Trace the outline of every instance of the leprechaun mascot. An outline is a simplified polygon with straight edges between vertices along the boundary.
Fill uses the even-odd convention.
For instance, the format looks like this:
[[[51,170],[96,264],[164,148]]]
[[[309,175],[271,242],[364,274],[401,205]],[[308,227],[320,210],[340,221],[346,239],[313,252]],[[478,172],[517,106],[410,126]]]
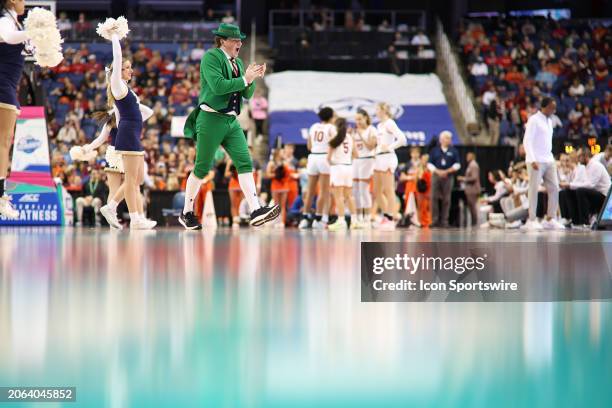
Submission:
[[[250,225],[257,226],[273,220],[280,215],[279,205],[260,207],[253,175],[252,163],[245,136],[236,118],[240,113],[243,98],[249,99],[255,91],[255,78],[264,76],[266,65],[250,64],[245,70],[242,62],[238,57],[242,42],[246,37],[236,25],[222,23],[217,30],[212,30],[215,37],[215,48],[208,50],[201,60],[200,75],[201,90],[198,105],[188,117],[184,130],[185,137],[194,138],[196,145],[196,154],[195,167],[189,176],[186,185],[185,205],[178,221],[187,229],[201,229],[202,227],[193,212],[193,204],[203,179],[208,173],[213,163],[215,153],[220,145],[227,151],[237,170],[240,186],[251,211]]]

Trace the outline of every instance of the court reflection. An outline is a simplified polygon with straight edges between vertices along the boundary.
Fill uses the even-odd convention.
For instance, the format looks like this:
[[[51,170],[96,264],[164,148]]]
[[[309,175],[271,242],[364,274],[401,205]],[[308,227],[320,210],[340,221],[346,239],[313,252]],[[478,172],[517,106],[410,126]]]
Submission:
[[[611,400],[607,392],[612,355],[604,349],[612,342],[611,303],[360,303],[360,240],[378,240],[374,235],[324,235],[268,231],[221,231],[190,234],[175,230],[122,233],[95,230],[13,229],[0,233],[0,384],[77,385],[79,402],[69,405],[86,407],[218,406],[380,406],[381,398],[386,398],[385,406],[427,403],[431,406],[478,406],[483,400],[498,406],[551,406],[562,397],[568,406],[604,406]],[[398,239],[454,238],[432,232]],[[516,397],[509,404],[508,393]]]

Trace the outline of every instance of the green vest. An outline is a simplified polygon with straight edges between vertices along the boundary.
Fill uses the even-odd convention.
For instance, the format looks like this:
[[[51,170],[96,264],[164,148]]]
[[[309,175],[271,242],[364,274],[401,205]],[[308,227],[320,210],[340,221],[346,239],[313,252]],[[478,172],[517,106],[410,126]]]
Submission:
[[[207,51],[201,60],[200,73],[201,78],[200,83],[201,88],[198,105],[189,116],[184,127],[184,137],[196,139],[196,125],[197,117],[201,111],[200,105],[205,104],[215,110],[220,111],[228,108],[231,99],[234,93],[239,92],[242,98],[248,99],[251,98],[255,90],[255,82],[253,82],[247,87],[245,87],[243,78],[244,74],[244,67],[241,59],[236,58],[236,63],[238,67],[240,75],[238,78],[233,78],[232,71],[232,64],[227,58],[224,52],[219,48],[214,48]]]

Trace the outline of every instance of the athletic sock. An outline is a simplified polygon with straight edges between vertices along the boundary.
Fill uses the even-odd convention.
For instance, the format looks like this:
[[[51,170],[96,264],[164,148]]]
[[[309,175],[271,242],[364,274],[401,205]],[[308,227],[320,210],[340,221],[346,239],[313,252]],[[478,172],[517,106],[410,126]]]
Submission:
[[[252,212],[260,208],[257,192],[253,175],[250,171],[249,173],[243,173],[238,175],[238,178],[241,189],[249,206],[250,211]]]
[[[4,195],[5,191],[5,179],[0,179],[0,197],[2,197]]]
[[[115,211],[117,209],[118,205],[118,203],[112,199],[110,199],[109,201],[108,199],[107,205],[111,210]]]
[[[324,223],[328,223],[329,219],[329,215],[327,214],[323,214],[325,215],[322,215],[321,221]]]
[[[384,213],[384,217],[390,221],[393,221],[393,216],[387,213]]]
[[[320,222],[322,218],[323,217],[319,214],[316,214],[314,218],[315,220]]]
[[[130,219],[133,222],[140,220],[139,213],[135,212],[136,213],[129,213]]]
[[[185,201],[184,205],[183,214],[185,214],[189,212],[193,212],[194,202],[199,190],[202,183],[202,179],[196,177],[192,171],[187,180],[186,184]]]

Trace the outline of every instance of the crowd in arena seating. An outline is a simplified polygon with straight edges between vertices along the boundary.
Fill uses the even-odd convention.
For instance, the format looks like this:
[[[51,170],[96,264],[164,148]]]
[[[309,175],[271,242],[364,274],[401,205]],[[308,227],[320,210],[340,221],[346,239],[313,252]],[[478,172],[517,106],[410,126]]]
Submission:
[[[557,112],[554,118],[556,139],[561,142],[557,146],[567,143],[575,146],[586,144],[590,138],[597,138],[604,147],[608,137],[612,135],[610,124],[612,120],[612,76],[610,70],[612,63],[612,30],[596,23],[579,22],[571,20],[554,21],[547,19],[500,19],[486,20],[467,20],[461,28],[458,42],[472,88],[481,105],[481,112],[494,140],[515,145],[519,143],[527,118],[537,110],[538,101],[545,96],[555,97],[557,104]]]

